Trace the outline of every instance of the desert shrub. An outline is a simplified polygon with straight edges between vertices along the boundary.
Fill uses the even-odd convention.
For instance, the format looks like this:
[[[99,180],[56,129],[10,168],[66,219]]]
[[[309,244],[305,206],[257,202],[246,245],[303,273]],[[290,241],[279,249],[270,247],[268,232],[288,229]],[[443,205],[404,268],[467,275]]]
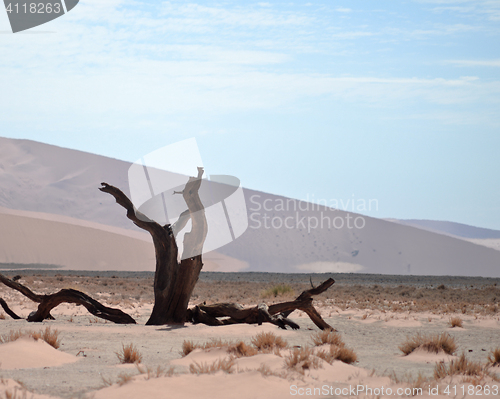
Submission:
[[[4,312],[0,313],[0,320],[5,320],[6,318],[4,313],[2,313]]]
[[[491,350],[491,352],[488,356],[488,363],[492,366],[500,366],[500,347],[494,348],[496,349]]]
[[[0,336],[0,343],[4,343],[11,342],[23,337],[31,337],[35,340],[41,339],[56,349],[60,348],[60,341],[58,338],[59,334],[58,330],[53,330],[49,327],[44,328],[46,329],[37,332],[29,330],[30,331],[16,330],[18,331],[11,330],[8,334]]]
[[[330,364],[332,364],[334,360],[339,360],[347,364],[351,364],[357,361],[357,356],[353,350],[343,346],[331,345],[330,344],[329,351],[321,350],[316,353],[316,356],[324,360]]]
[[[122,351],[120,352],[115,352],[120,362],[124,364],[129,363],[140,363],[142,359],[142,355],[138,352],[137,348],[132,344],[130,344],[126,346],[122,343]]]
[[[339,346],[343,346],[345,345],[340,335],[336,332],[331,330],[326,329],[315,333],[311,336],[313,342],[315,346],[320,346],[324,344],[327,344]]]
[[[293,289],[290,285],[286,284],[278,284],[263,291],[261,295],[264,298],[271,297],[275,297],[287,294],[293,294],[294,290]]]
[[[463,327],[463,322],[461,318],[459,317],[452,317],[451,319],[450,317],[449,323],[452,328],[457,327]]]
[[[275,348],[280,349],[286,348],[288,345],[288,343],[280,337],[276,336],[274,333],[270,332],[266,333],[263,332],[258,334],[254,337],[252,337],[251,342],[257,349],[259,351],[269,352],[275,349]]]
[[[420,348],[432,353],[438,353],[443,350],[447,354],[452,355],[456,350],[457,346],[454,338],[447,333],[440,334],[427,336],[418,333],[412,338],[407,337],[407,339],[404,343],[399,346],[399,348],[406,356],[418,348]]]
[[[219,359],[211,364],[204,363],[200,364],[196,362],[192,363],[189,367],[190,372],[193,374],[213,374],[221,370],[227,373],[232,373],[233,371],[234,361],[233,357],[228,359]]]
[[[285,365],[288,369],[297,371],[302,374],[304,374],[305,370],[312,369],[316,369],[321,367],[321,359],[314,355],[312,348],[307,347],[303,347],[301,348],[295,348],[290,354],[285,357]]]
[[[479,362],[475,362],[467,359],[463,352],[459,359],[454,360],[450,361],[448,365],[443,362],[437,363],[434,370],[434,379],[440,379],[444,378],[448,376],[458,375],[471,376],[480,376],[484,374],[484,368]]]

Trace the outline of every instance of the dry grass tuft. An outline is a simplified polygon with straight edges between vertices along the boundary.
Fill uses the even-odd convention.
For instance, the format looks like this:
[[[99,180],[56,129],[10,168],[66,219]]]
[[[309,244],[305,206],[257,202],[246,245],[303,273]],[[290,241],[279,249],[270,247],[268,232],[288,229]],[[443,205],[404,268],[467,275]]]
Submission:
[[[41,339],[56,349],[60,348],[59,332],[57,329],[52,331],[50,327],[46,327],[44,331],[42,332],[41,333]]]
[[[330,364],[332,364],[334,360],[339,360],[347,364],[351,364],[357,361],[357,356],[353,350],[343,346],[331,345],[330,344],[329,351],[321,350],[316,353],[315,355],[324,360]]]
[[[463,352],[458,360],[453,360],[447,365],[443,362],[437,363],[434,370],[434,379],[440,379],[444,378],[448,376],[460,375],[477,377],[481,377],[487,373],[484,367],[479,362],[475,362],[467,359]]]
[[[445,333],[429,336],[418,333],[412,338],[407,337],[407,340],[398,347],[406,356],[411,353],[418,348],[420,348],[432,353],[438,353],[443,350],[447,354],[452,355],[456,351],[457,347],[456,343],[454,338],[447,333]]]
[[[408,384],[410,389],[411,389],[411,393],[404,395],[407,396],[422,396],[423,392],[428,386],[428,385],[431,380],[430,378],[424,376],[424,375],[420,370],[418,373],[416,378],[410,373],[405,373],[401,376],[399,378],[395,371],[392,371],[388,376],[394,384]]]
[[[129,374],[123,373],[122,373],[118,375],[118,377],[117,382],[119,386],[122,386],[129,382],[133,379],[133,376]]]
[[[345,363],[350,364],[357,361],[357,356],[352,349],[347,348],[341,337],[337,332],[330,330],[323,330],[312,335],[312,340],[315,346],[319,346],[327,344],[330,346],[328,351],[324,350],[318,351],[316,355],[330,364],[332,364],[334,360],[339,360]]]
[[[283,349],[288,347],[288,343],[282,338],[277,336],[271,332],[266,333],[260,333],[251,339],[252,344],[256,347],[258,351],[266,352],[270,352],[276,349]]]
[[[320,346],[326,344],[334,345],[343,347],[345,345],[341,337],[337,332],[330,330],[323,330],[313,334],[311,337],[313,342],[315,346]]]
[[[230,341],[224,341],[220,339],[211,339],[211,340],[201,344],[199,343],[195,343],[192,341],[184,341],[182,345],[181,355],[186,356],[190,353],[195,349],[201,349],[206,350],[212,348],[226,348],[227,352],[234,354],[238,357],[247,356],[254,356],[257,352],[254,348],[247,346],[244,342],[240,341],[235,343]]]
[[[131,363],[140,363],[142,359],[142,356],[138,351],[133,344],[130,344],[126,346],[122,343],[122,349],[121,353],[119,352],[115,352],[120,362],[124,364]]]
[[[12,330],[8,334],[0,336],[0,343],[12,342],[23,337],[31,337],[35,340],[41,339],[56,349],[60,348],[60,341],[58,338],[59,334],[58,330],[53,330],[49,327],[44,328],[46,329],[37,332],[29,330],[30,331],[24,331],[20,329],[16,331]]]
[[[321,361],[319,357],[315,356],[313,350],[308,347],[304,347],[300,348],[295,348],[290,354],[285,357],[285,364],[288,369],[297,371],[302,374],[304,374],[306,370],[312,369],[316,369],[321,367]]]
[[[494,366],[500,366],[500,347],[496,347],[498,348],[493,349],[489,355],[488,356],[488,361],[489,365]]]
[[[148,366],[144,367],[144,366],[136,363],[135,365],[140,375],[141,374],[146,374],[146,379],[148,380],[152,378],[157,378],[165,376],[170,377],[174,375],[175,371],[175,367],[174,366],[168,367],[170,368],[166,370],[159,366],[158,366],[156,370],[154,370],[150,367]]]
[[[13,388],[15,389],[11,390],[10,389],[5,391],[4,394],[5,399],[28,399],[28,393],[26,389],[22,388],[15,387]],[[33,396],[32,394],[31,397]]]
[[[189,367],[190,372],[193,374],[213,374],[219,371],[223,371],[227,373],[232,373],[233,371],[234,361],[233,357],[228,359],[219,359],[211,364],[204,363],[200,364],[196,362],[192,363]]]
[[[459,317],[451,317],[449,321],[451,328],[458,327],[463,327],[463,322],[461,318]]]
[[[247,345],[242,341],[239,341],[239,342],[229,345],[227,350],[228,352],[229,353],[234,355],[238,358],[243,357],[248,357],[256,355],[259,351],[255,348]]]
[[[262,298],[274,297],[286,295],[286,294],[293,295],[294,291],[292,287],[290,285],[286,284],[278,284],[263,291],[261,295]]]
[[[192,341],[185,341],[187,340],[183,341],[181,353],[182,356],[186,356],[194,350],[195,349],[200,347]]]
[[[197,346],[198,347],[204,349],[204,350],[212,348],[222,348],[226,347],[230,345],[230,342],[221,340],[222,339],[214,339],[214,338],[209,341],[206,342],[201,345]]]
[[[206,350],[212,348],[223,348],[235,358],[254,356],[260,352],[269,353],[274,352],[279,356],[279,350],[288,347],[288,343],[280,337],[270,332],[268,333],[260,333],[251,339],[252,345],[248,345],[242,341],[233,342],[231,341],[223,341],[219,339],[213,339],[204,343],[195,343],[192,341],[184,341],[182,345],[181,355],[186,356],[194,350],[197,349],[201,349]]]
[[[271,376],[273,376],[285,379],[287,378],[287,372],[285,371],[277,372],[273,370],[268,366],[264,364],[260,364],[262,365],[256,370],[261,373],[262,376],[266,377]]]

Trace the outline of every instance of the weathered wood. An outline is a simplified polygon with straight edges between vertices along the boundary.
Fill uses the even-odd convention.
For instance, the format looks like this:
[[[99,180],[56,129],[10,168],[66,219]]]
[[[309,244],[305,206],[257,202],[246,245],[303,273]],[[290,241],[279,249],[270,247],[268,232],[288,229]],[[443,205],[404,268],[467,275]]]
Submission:
[[[0,298],[0,304],[7,314],[14,319],[21,319],[21,317],[19,316],[10,309],[7,304],[3,299],[4,298]]]
[[[188,208],[174,224],[162,226],[136,210],[133,204],[122,191],[106,183],[102,183],[100,190],[112,195],[118,204],[125,208],[127,212],[127,217],[139,227],[149,232],[152,236],[156,255],[156,267],[154,281],[154,290],[155,300],[151,316],[146,325],[181,324],[187,320],[187,312],[188,304],[203,265],[201,253],[207,233],[208,227],[202,202],[198,194],[204,172],[203,168],[199,168],[197,177],[190,177],[182,193]],[[176,235],[185,226],[190,218],[192,223],[192,230],[184,235],[184,248],[181,262],[178,262],[178,247],[176,241]]]
[[[30,299],[35,302],[40,303],[43,298],[43,295],[39,295],[34,293],[27,287],[19,283],[8,278],[2,274],[0,272],[0,282],[9,287],[22,293],[22,294]]]
[[[97,317],[111,321],[118,324],[136,324],[135,320],[129,315],[118,309],[107,307],[103,305],[86,294],[82,292],[72,289],[63,289],[56,293],[49,295],[45,295],[36,312],[28,317],[28,321],[41,322],[49,316],[51,310],[62,303],[72,303],[82,305],[92,314]]]
[[[29,288],[0,274],[0,282],[20,292],[33,301],[39,303],[37,311],[32,313],[28,316],[27,320],[31,322],[40,322],[46,319],[53,319],[49,312],[61,303],[72,303],[82,305],[92,314],[96,316],[113,322],[119,324],[136,324],[135,320],[130,316],[119,309],[107,307],[103,305],[86,294],[77,290],[69,289],[63,289],[56,293],[47,295],[34,294]]]
[[[246,308],[239,304],[233,303],[218,303],[209,305],[201,304],[191,309],[189,315],[192,321],[196,323],[203,323],[209,325],[222,325],[238,323],[259,324],[263,322],[268,322],[285,329],[289,326],[294,329],[300,328],[297,324],[288,319],[289,314],[297,309],[304,311],[321,330],[327,329],[336,330],[324,321],[312,304],[312,296],[318,295],[325,291],[335,283],[334,279],[330,278],[317,287],[304,291],[293,301],[286,302],[270,305],[269,307],[265,304],[260,304],[254,307]],[[227,319],[218,320],[223,316]]]

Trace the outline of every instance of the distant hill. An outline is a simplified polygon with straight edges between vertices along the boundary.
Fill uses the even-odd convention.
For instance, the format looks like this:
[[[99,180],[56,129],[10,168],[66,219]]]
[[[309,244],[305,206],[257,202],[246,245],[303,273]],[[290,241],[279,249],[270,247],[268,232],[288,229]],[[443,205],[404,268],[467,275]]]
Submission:
[[[94,270],[154,270],[154,253],[148,235],[136,227],[126,218],[124,210],[111,197],[97,190],[101,182],[105,181],[118,187],[128,194],[127,170],[131,163],[32,141],[0,138],[0,206],[4,207],[0,212],[0,263],[48,263],[75,269],[82,268]],[[249,211],[249,228],[240,238],[204,257],[207,269],[282,272],[359,272],[366,273],[430,275],[450,275],[500,277],[500,251],[485,247],[450,236],[401,223],[363,216],[257,191],[245,189],[244,193]]]

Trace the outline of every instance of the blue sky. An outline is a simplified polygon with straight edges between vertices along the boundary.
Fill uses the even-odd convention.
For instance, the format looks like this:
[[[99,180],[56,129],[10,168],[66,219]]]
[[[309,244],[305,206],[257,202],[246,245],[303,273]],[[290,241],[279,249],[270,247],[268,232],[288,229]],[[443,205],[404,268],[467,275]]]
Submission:
[[[379,208],[361,212],[371,216],[447,220],[500,230],[500,156],[500,0],[331,1],[325,2],[176,2],[83,0],[69,14],[23,33],[11,34],[6,13],[0,13],[0,136],[35,140],[132,161],[152,151],[185,138],[196,137],[208,173],[237,175],[246,187],[301,199],[329,200],[376,199]]]

